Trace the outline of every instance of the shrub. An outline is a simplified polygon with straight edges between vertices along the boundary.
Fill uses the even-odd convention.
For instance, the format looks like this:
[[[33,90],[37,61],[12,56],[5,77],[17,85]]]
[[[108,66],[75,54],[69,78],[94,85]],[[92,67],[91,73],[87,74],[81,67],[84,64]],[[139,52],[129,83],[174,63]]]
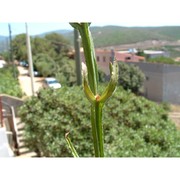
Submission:
[[[75,65],[75,60],[70,59],[66,57],[60,56],[55,60],[56,62],[56,64],[58,68],[56,72],[55,71],[55,76],[60,83],[64,86],[72,86],[77,84],[76,72]],[[99,81],[101,82],[105,82],[106,75],[102,70],[98,69]]]
[[[40,53],[41,54],[37,54],[34,58],[34,60],[35,70],[36,68],[38,72],[39,70],[40,74],[41,74],[45,77],[50,76],[56,71],[56,65],[54,61],[49,55]]]
[[[56,61],[57,71],[55,72],[55,76],[60,83],[64,86],[71,86],[75,85],[77,80],[76,79],[75,62],[74,60],[70,59],[67,57],[63,56],[59,56],[55,61]]]
[[[176,130],[175,126],[169,119],[166,111],[161,106],[149,101],[142,97],[137,97],[132,93],[124,91],[121,87],[118,87],[114,95],[108,102],[104,109],[103,119],[104,119],[103,123],[105,142],[105,156],[112,157],[180,157],[180,132]],[[70,137],[80,157],[86,157],[93,156],[93,146],[90,126],[90,106],[82,92],[82,88],[74,86],[70,88],[64,87],[58,90],[47,89],[40,91],[37,97],[33,97],[25,102],[19,112],[22,120],[25,124],[25,142],[31,150],[39,150],[42,156],[51,157],[70,157],[71,153],[68,148],[64,136],[66,132],[70,132]]]
[[[5,67],[0,69],[0,93],[8,94],[9,95],[18,97],[22,97],[23,94],[19,84],[18,79],[15,79],[13,76],[13,71],[15,72],[16,76],[17,76],[19,72],[18,72],[17,68],[13,69],[13,67],[11,66],[7,66]]]
[[[123,62],[119,62],[119,84],[126,90],[130,90],[134,93],[136,93],[140,92],[140,90],[142,86],[145,79],[145,77],[142,71],[136,66],[132,64],[129,64],[129,65]]]

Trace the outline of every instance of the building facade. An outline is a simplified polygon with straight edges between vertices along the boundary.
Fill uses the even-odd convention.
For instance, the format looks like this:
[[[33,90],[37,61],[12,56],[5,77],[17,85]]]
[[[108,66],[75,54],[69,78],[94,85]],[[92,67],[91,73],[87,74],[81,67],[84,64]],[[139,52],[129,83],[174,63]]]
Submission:
[[[151,58],[164,57],[170,57],[170,56],[169,52],[161,51],[147,50],[142,51],[145,52],[143,53],[149,57],[147,58]]]
[[[116,61],[129,62],[137,62],[144,61],[145,59],[144,57],[135,55],[134,53],[124,53],[124,52],[108,50],[104,49],[95,49],[96,58],[98,66],[106,75],[108,75],[110,74],[109,69],[109,62],[111,62],[115,57]],[[80,54],[82,62],[85,62],[85,59],[83,49],[81,49]]]
[[[180,104],[180,66],[174,65],[163,64],[153,63],[141,63],[143,62],[134,63],[130,63],[133,64],[139,67],[145,75],[146,79],[144,83],[144,96],[149,99],[158,102],[166,102],[174,104]]]

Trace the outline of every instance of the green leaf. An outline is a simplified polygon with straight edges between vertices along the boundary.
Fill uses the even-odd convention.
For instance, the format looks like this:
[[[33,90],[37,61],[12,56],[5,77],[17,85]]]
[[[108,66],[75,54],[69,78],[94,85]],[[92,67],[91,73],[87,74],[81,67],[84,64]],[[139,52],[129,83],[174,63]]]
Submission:
[[[69,137],[68,138],[69,133],[66,133],[65,136],[66,141],[71,151],[73,156],[75,157],[79,157],[79,156],[76,151]]]
[[[115,90],[118,82],[118,65],[116,61],[114,61],[113,66],[110,62],[109,67],[111,75],[111,78],[109,83],[105,90],[102,94],[99,100],[100,102],[104,104],[107,100],[111,97]]]

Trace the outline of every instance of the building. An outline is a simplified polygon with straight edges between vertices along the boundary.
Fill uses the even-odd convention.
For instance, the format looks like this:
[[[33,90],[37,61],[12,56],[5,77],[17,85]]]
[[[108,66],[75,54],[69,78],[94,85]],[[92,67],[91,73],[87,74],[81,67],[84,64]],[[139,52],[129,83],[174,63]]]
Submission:
[[[138,62],[145,61],[145,58],[141,56],[137,56],[136,54],[132,53],[127,53],[129,52],[124,53],[120,51],[116,51],[118,52],[115,52],[115,57],[117,61],[128,62]]]
[[[180,80],[179,82],[180,76],[180,66],[175,65],[171,65],[165,64],[140,62],[136,63],[131,62],[131,64],[134,64],[140,68],[145,75],[146,79],[144,83],[144,96],[149,99],[158,102],[166,102],[174,104],[180,104]]]
[[[95,49],[95,51],[97,63],[101,70],[107,74],[105,75],[109,75],[109,62],[111,62],[114,56],[117,61],[128,62],[137,62],[144,61],[145,59],[144,57],[135,55],[134,53],[124,52],[120,51],[116,51],[104,49]],[[85,63],[85,59],[83,49],[81,49],[80,54],[83,63],[84,61]]]
[[[169,52],[161,51],[147,50],[142,51],[145,52],[143,53],[149,57],[147,58],[151,58],[162,57],[170,57],[170,56]]]

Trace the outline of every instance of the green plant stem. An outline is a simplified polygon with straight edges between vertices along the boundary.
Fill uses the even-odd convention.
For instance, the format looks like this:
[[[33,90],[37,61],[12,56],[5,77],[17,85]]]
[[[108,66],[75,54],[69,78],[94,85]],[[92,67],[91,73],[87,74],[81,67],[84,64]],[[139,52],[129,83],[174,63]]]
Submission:
[[[94,48],[94,47],[90,31],[89,32],[89,27],[88,23],[82,23],[82,29],[80,29],[80,33],[82,38],[82,41],[84,49],[84,54],[86,59],[86,63],[88,70],[88,78],[90,86],[90,87],[92,91],[95,95],[97,94],[98,84],[98,73],[96,59]]]
[[[92,132],[93,140],[95,155],[95,157],[100,157],[100,155],[98,137],[97,132],[98,134],[97,129],[97,127],[95,115],[95,109],[93,105],[91,105],[91,120]]]
[[[95,152],[95,156],[98,157],[104,157],[104,148],[103,135],[102,118],[102,110],[103,106],[100,102],[96,101],[94,105],[91,106],[91,118],[92,130],[94,146]]]
[[[96,101],[95,106],[95,115],[96,123],[97,135],[98,143],[99,153],[99,157],[104,157],[104,145],[103,134],[102,119],[102,111],[103,105],[98,101]]]
[[[94,46],[91,34],[89,28],[89,23],[70,23],[74,28],[78,29],[80,34],[82,38],[82,42],[84,51],[85,59],[88,72],[88,77],[89,85],[94,95],[98,94],[97,93],[98,87],[98,73],[96,59],[94,48]]]
[[[115,62],[112,66],[110,63],[111,79],[109,84],[100,98],[98,94],[98,73],[96,59],[93,41],[91,35],[89,28],[89,23],[70,23],[74,28],[78,29],[82,38],[82,40],[87,69],[87,76],[86,78],[86,73],[83,74],[84,79],[83,81],[84,91],[87,98],[91,104],[91,117],[92,133],[94,146],[95,154],[96,157],[104,157],[104,143],[103,136],[102,117],[102,109],[104,104],[107,100],[113,93],[115,90],[117,84],[118,76],[118,70],[117,65]]]

